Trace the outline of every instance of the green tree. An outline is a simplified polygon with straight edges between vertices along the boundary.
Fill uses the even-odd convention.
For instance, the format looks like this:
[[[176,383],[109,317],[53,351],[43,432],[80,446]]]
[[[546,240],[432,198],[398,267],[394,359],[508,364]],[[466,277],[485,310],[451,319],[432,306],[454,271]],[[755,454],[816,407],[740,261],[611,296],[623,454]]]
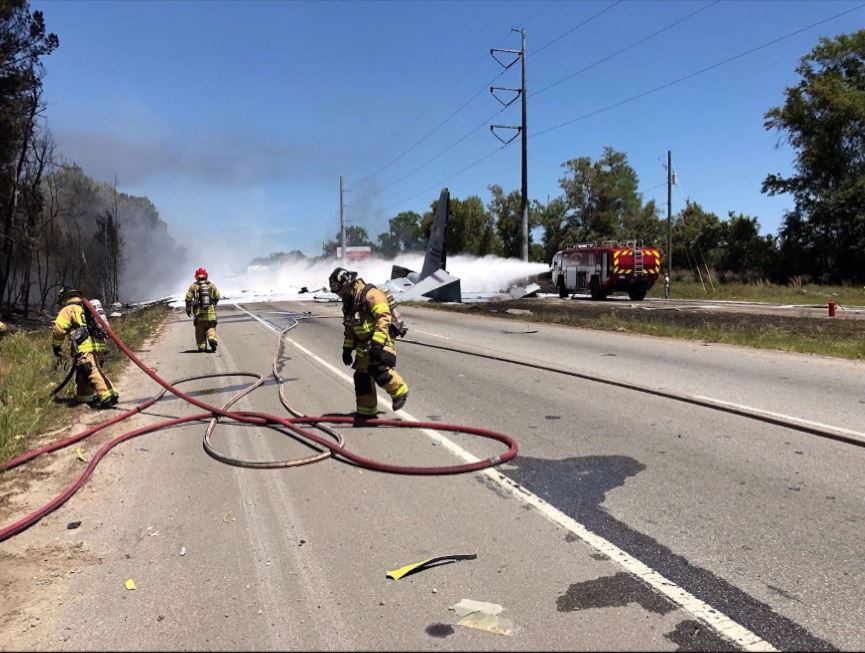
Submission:
[[[365,228],[355,225],[349,225],[345,227],[346,247],[359,246],[372,246],[372,243]],[[322,252],[323,256],[328,257],[336,256],[340,238],[340,233],[338,232],[333,240],[324,242],[322,246]]]
[[[789,177],[770,173],[763,182],[762,191],[771,195],[792,193],[796,208],[787,213],[779,233],[781,256],[787,274],[808,274],[825,281],[865,278],[865,124],[865,29],[833,38],[821,38],[819,44],[801,59],[796,70],[800,77],[798,85],[786,88],[784,105],[769,110],[765,115],[764,128],[777,130],[795,152],[794,171]]]
[[[690,268],[696,265],[712,267],[716,264],[719,254],[718,250],[722,237],[722,223],[717,215],[706,211],[696,202],[687,199],[686,205],[679,213],[673,216],[673,259],[678,266],[687,261]]]
[[[537,200],[533,201],[532,211],[542,232],[541,242],[543,253],[542,261],[550,263],[555,253],[569,242],[566,238],[566,234],[569,224],[566,200],[562,197],[557,197],[544,204]]]
[[[642,204],[638,190],[638,177],[633,168],[628,164],[626,155],[609,147],[605,147],[601,158],[593,163],[588,156],[572,159],[562,164],[567,172],[558,182],[563,190],[568,212],[568,223],[562,236],[569,242],[611,239],[631,236],[625,233],[626,220],[642,211]]]
[[[487,187],[492,197],[487,209],[495,222],[497,236],[501,244],[501,255],[508,258],[522,258],[522,236],[521,195],[520,191],[514,190],[506,195],[501,186],[494,184]],[[538,201],[529,208],[528,217],[529,239],[529,249],[531,255],[533,244],[533,238],[532,231],[539,223]]]
[[[445,234],[445,248],[448,255],[463,253],[479,256],[499,253],[500,249],[493,219],[486,210],[480,197],[472,195],[463,200],[454,197],[450,197],[448,216]],[[431,205],[431,212],[425,213],[421,227],[424,234],[424,239],[428,239],[434,217],[438,204],[438,200],[434,200]]]
[[[762,236],[757,218],[729,211],[727,222],[722,223],[720,251],[716,266],[720,269],[733,272],[747,278],[762,277],[767,273],[774,262],[775,250],[775,241],[772,235]]]
[[[659,218],[657,207],[654,200],[650,200],[637,211],[624,215],[621,222],[619,238],[623,240],[641,240],[647,245],[667,245],[664,237],[665,229]]]
[[[388,232],[384,232],[378,235],[379,250],[384,254],[392,257],[403,252],[423,250],[425,243],[421,226],[422,216],[414,211],[402,212],[390,219]]]

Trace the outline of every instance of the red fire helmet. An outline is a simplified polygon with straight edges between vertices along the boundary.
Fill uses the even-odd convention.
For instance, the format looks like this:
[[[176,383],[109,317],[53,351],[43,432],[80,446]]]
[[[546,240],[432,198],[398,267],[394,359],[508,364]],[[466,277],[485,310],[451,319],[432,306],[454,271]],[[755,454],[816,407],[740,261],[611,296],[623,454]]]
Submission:
[[[195,277],[196,279],[201,278],[205,278],[205,280],[208,276],[207,270],[203,267],[199,267],[195,272]]]

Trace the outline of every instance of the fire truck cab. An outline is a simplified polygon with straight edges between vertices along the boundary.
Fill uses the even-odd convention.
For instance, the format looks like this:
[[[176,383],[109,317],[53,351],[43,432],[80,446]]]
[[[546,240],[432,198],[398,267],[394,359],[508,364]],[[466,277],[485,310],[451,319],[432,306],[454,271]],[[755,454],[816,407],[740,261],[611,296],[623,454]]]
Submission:
[[[588,242],[568,245],[554,255],[551,264],[551,278],[561,298],[569,297],[577,292],[588,290],[593,300],[602,300],[614,292],[626,292],[633,301],[642,301],[660,273],[661,265],[661,254],[659,248],[645,247],[642,241],[629,241],[625,243],[607,241],[602,243]]]

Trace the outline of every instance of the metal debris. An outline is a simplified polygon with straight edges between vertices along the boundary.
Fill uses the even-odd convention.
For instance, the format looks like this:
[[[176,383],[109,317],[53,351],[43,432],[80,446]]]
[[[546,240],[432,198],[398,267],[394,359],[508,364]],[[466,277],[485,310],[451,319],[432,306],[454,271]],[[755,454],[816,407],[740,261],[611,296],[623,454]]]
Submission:
[[[501,635],[512,636],[514,628],[512,620],[499,616],[505,610],[501,605],[468,599],[463,599],[459,603],[449,607],[450,610],[454,610],[461,618],[457,625],[485,631]]]

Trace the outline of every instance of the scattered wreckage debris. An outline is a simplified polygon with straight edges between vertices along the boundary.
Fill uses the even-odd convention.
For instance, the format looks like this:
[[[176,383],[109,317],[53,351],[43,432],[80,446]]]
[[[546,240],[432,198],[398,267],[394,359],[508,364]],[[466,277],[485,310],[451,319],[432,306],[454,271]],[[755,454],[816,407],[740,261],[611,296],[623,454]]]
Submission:
[[[451,555],[440,556],[409,564],[397,569],[391,570],[386,573],[386,577],[396,580],[415,573],[461,560],[472,560],[477,559],[477,554],[455,554]]]
[[[512,636],[514,628],[512,620],[499,616],[505,610],[501,605],[469,599],[463,599],[458,603],[448,608],[454,610],[461,618],[457,625],[485,631],[500,635]]]

